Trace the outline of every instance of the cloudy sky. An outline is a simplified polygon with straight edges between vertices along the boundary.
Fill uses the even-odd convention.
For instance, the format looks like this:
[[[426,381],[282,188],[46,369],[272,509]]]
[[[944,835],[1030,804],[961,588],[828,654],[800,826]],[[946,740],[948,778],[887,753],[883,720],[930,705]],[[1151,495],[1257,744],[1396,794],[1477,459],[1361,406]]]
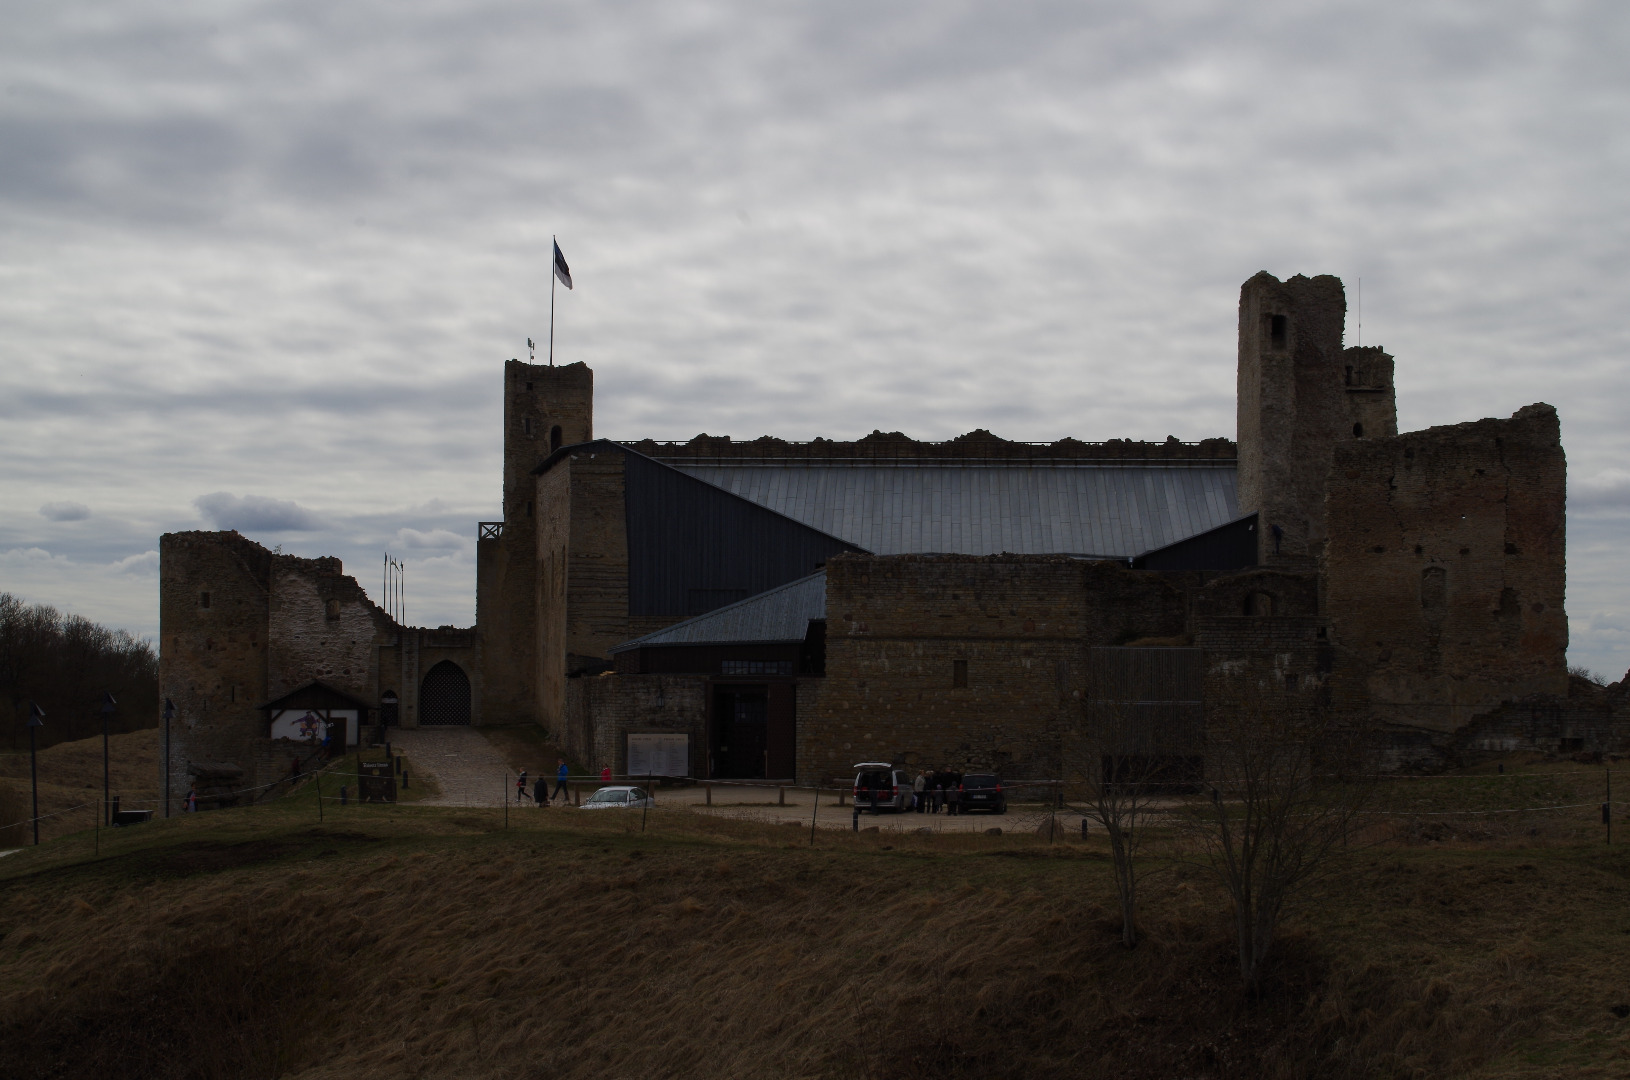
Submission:
[[[500,515],[500,364],[548,334],[548,238],[558,233],[579,287],[559,297],[556,357],[596,369],[598,435],[856,437],[876,428],[941,439],[981,426],[1015,439],[1232,436],[1236,289],[1251,273],[1334,273],[1362,286],[1363,341],[1394,352],[1403,429],[1502,415],[1541,399],[1559,407],[1569,457],[1572,660],[1617,678],[1630,662],[1630,585],[1622,571],[1630,498],[1625,280],[1630,269],[1630,8],[1619,2],[956,2],[691,3],[673,0],[40,3],[0,0],[0,589],[152,635],[157,625],[156,537],[165,530],[230,527],[299,555],[338,554],[374,593],[384,549],[407,559],[408,617],[429,625],[473,620],[475,521]]]

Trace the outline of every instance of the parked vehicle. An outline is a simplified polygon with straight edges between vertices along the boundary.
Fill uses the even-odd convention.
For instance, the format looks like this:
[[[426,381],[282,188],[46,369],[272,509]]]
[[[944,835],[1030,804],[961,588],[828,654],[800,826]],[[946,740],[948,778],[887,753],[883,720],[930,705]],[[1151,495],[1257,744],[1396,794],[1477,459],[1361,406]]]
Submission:
[[[993,774],[968,773],[964,775],[958,787],[959,812],[965,813],[976,810],[988,811],[997,814],[1004,814],[1007,808],[1005,795],[1000,777]]]
[[[638,809],[656,806],[655,801],[642,788],[627,786],[612,786],[598,789],[581,804],[580,809],[599,809],[622,808]]]
[[[912,808],[912,779],[906,770],[895,768],[889,763],[865,762],[853,766],[857,772],[853,794],[855,807],[864,810],[903,812]]]

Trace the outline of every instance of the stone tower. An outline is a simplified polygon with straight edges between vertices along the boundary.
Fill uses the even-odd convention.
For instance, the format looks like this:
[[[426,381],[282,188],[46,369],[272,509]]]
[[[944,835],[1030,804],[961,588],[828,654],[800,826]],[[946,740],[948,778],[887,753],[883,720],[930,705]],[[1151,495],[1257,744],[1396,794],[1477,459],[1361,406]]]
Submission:
[[[504,449],[503,522],[482,524],[477,551],[477,625],[483,641],[483,718],[499,723],[537,720],[538,689],[535,685],[537,541],[534,470],[556,450],[593,439],[593,372],[581,362],[556,368],[510,360],[504,370]]]
[[[1243,284],[1239,301],[1237,421],[1239,505],[1242,513],[1258,512],[1259,563],[1311,569],[1326,540],[1325,493],[1335,444],[1355,439],[1397,434],[1392,357],[1379,348],[1342,348],[1346,307],[1343,283],[1333,275],[1295,276],[1283,282],[1262,271]]]

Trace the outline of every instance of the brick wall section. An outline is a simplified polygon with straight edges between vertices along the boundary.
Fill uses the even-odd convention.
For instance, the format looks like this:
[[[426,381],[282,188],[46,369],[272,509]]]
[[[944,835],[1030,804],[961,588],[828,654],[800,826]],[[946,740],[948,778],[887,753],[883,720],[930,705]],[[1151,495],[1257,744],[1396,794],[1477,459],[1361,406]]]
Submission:
[[[1343,349],[1346,306],[1343,284],[1336,276],[1295,276],[1283,282],[1263,271],[1242,285],[1239,304],[1237,429],[1239,441],[1238,493],[1241,512],[1259,512],[1259,563],[1297,566],[1318,555],[1325,539],[1325,483],[1334,446],[1343,442],[1396,434],[1396,415],[1392,357],[1379,348]],[[1280,554],[1276,554],[1272,526],[1281,528]]]
[[[843,556],[828,562],[827,674],[822,685],[798,711],[797,772],[800,782],[843,777],[858,760],[999,768],[1016,779],[1054,774],[1061,731],[1079,720],[1085,688],[1084,648],[1145,637],[1182,635],[1186,611],[1185,591],[1164,576],[1055,556]],[[955,686],[958,660],[966,664],[966,686]]]
[[[160,696],[172,699],[177,712],[170,726],[172,743],[168,788],[176,800],[188,791],[188,761],[232,763],[251,771],[255,735],[263,724],[263,714],[255,707],[267,699],[267,661],[266,646],[272,553],[235,532],[184,532],[164,534],[160,540]],[[200,594],[209,593],[209,607],[203,607]]]
[[[267,713],[258,706],[315,679],[376,706],[383,689],[397,689],[407,710],[416,698],[416,686],[401,685],[399,656],[401,631],[334,558],[305,559],[271,552],[234,532],[185,532],[161,537],[161,687],[178,709],[172,728],[170,787],[177,798],[188,789],[188,762],[232,763],[245,770],[242,786],[259,787],[288,775],[290,762],[305,751],[269,739]],[[474,631],[447,628],[439,631],[409,630],[426,658],[455,657],[468,671],[476,667]],[[206,608],[200,598],[207,591],[210,601]]]
[[[768,436],[740,442],[725,436],[699,435],[687,442],[658,442],[650,439],[623,444],[651,458],[679,465],[703,461],[782,460],[810,461],[833,460],[931,460],[949,462],[961,460],[1233,460],[1237,449],[1231,439],[1213,438],[1196,443],[1183,443],[1172,437],[1163,442],[1115,439],[1102,442],[1087,442],[1068,438],[1045,444],[1007,441],[981,429],[944,442],[921,442],[898,432],[877,432],[853,442],[817,438],[809,442],[792,442]]]
[[[488,723],[535,722],[541,717],[537,672],[538,516],[533,472],[551,452],[551,431],[560,426],[562,446],[593,439],[593,372],[583,363],[554,367],[511,360],[504,367],[504,457],[503,532],[499,538],[477,541],[477,624],[482,634],[481,666],[482,702]]]
[[[1535,693],[1566,693],[1564,459],[1556,413],[1548,404],[1521,409],[1509,420],[1494,419],[1339,445],[1334,455],[1329,494],[1330,541],[1324,561],[1327,607],[1334,635],[1355,664],[1355,697],[1383,722],[1448,733],[1507,700]]]
[[[704,676],[672,675],[603,675],[567,679],[563,747],[571,758],[596,773],[608,764],[617,776],[627,775],[626,737],[627,733],[671,732],[690,735],[690,775],[702,777],[706,758],[708,679]]]

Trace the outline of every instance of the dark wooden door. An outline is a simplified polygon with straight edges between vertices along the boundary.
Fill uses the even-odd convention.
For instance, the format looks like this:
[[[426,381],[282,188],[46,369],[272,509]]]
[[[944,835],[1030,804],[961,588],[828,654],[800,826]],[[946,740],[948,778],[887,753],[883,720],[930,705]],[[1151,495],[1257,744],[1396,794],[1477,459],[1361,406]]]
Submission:
[[[768,779],[793,779],[796,771],[796,746],[795,687],[793,682],[769,683],[766,737]]]

